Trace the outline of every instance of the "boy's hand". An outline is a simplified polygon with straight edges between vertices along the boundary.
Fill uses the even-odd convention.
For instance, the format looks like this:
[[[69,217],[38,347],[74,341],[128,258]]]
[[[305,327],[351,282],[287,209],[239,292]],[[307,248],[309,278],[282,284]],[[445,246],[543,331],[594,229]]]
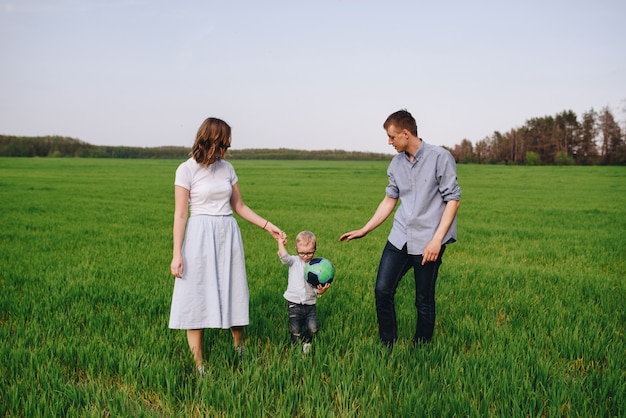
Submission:
[[[318,283],[317,289],[318,295],[322,295],[330,286],[330,283],[326,283],[325,285],[319,284]]]
[[[282,230],[280,235],[276,237],[276,240],[280,243],[284,245],[286,245],[287,241],[287,234],[283,231]]]
[[[276,237],[276,238],[278,246],[278,252],[281,257],[286,255],[287,253],[286,246],[285,248],[287,241],[287,235],[283,230],[279,237]]]

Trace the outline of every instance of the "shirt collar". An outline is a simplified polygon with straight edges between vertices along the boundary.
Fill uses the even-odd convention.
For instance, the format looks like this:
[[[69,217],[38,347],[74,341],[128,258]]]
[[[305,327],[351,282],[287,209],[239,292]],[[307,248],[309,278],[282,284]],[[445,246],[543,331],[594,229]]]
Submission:
[[[421,142],[420,146],[418,150],[414,156],[414,159],[412,163],[413,164],[418,163],[421,158],[423,154],[423,151],[425,143],[423,139],[420,138]],[[405,151],[404,153],[405,157],[407,160],[407,161],[411,163],[409,156]]]

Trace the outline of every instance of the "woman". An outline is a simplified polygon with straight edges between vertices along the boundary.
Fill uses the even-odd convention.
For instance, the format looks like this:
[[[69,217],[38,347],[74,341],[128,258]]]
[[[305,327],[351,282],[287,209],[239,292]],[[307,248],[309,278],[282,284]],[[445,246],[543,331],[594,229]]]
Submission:
[[[171,272],[176,278],[173,292],[169,328],[187,330],[187,340],[199,373],[204,374],[202,351],[203,333],[205,328],[231,329],[235,350],[243,350],[243,327],[249,324],[249,297],[242,240],[238,225],[232,214],[232,210],[245,220],[267,231],[276,239],[285,235],[280,229],[257,214],[243,202],[238,185],[238,179],[232,165],[223,159],[231,141],[231,127],[218,118],[208,118],[200,126],[189,159],[177,167],[175,181],[175,207],[173,231],[173,256],[171,264]]]

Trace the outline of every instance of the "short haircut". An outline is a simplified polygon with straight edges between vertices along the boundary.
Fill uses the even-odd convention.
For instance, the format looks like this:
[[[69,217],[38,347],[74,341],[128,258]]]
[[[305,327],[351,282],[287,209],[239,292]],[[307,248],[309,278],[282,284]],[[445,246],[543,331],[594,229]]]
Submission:
[[[411,114],[406,109],[402,109],[389,115],[383,125],[383,129],[387,130],[389,126],[394,126],[402,130],[406,129],[408,131],[414,136],[418,136],[417,125],[415,120]]]
[[[316,245],[316,238],[314,234],[310,231],[309,231],[304,230],[297,234],[296,239],[296,245],[303,244],[307,244],[312,243]]]

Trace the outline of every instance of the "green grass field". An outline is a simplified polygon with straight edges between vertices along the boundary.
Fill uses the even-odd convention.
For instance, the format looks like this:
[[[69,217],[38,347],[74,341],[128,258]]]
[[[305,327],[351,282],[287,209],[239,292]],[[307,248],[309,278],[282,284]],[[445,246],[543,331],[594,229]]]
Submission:
[[[170,274],[174,171],[180,161],[79,159],[4,159],[0,159],[1,232],[0,317],[0,416],[236,416],[315,417],[434,416],[485,417],[626,416],[626,235],[626,167],[574,167],[458,166],[458,174],[463,193],[459,217],[459,241],[447,249],[437,286],[438,316],[434,339],[428,346],[414,350],[410,344],[415,318],[411,273],[401,283],[397,298],[400,340],[392,354],[379,347],[373,293],[377,265],[392,219],[362,240],[338,243],[340,234],[364,225],[384,195],[386,162],[234,161],[245,203],[293,236],[303,229],[311,229],[318,237],[318,255],[331,259],[337,270],[337,279],[317,304],[321,328],[308,357],[288,343],[286,306],[282,297],[288,272],[276,256],[276,244],[267,233],[241,220],[251,297],[251,323],[246,329],[247,349],[243,363],[234,357],[229,330],[207,330],[204,353],[210,369],[205,379],[196,378],[184,333],[167,328],[173,279]]]

